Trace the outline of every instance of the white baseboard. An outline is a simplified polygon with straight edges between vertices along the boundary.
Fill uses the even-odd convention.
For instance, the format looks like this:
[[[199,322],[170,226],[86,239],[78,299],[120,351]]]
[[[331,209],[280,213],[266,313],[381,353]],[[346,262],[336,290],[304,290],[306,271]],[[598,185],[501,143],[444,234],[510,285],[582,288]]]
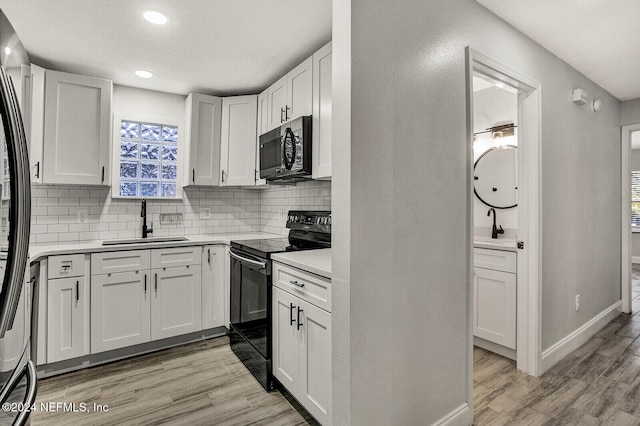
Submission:
[[[511,359],[515,361],[516,359],[517,352],[514,350],[476,336],[474,336],[473,341],[474,346],[476,346],[505,357]]]
[[[632,256],[631,261],[632,259],[632,264],[640,264],[640,257],[636,256]]]
[[[468,403],[464,403],[451,412],[446,415],[437,421],[432,425],[436,426],[467,426],[473,424],[473,413],[471,408]]]
[[[576,330],[549,348],[542,352],[541,373],[542,374],[570,353],[585,343],[612,320],[617,317],[621,310],[622,301],[618,301],[606,309]]]

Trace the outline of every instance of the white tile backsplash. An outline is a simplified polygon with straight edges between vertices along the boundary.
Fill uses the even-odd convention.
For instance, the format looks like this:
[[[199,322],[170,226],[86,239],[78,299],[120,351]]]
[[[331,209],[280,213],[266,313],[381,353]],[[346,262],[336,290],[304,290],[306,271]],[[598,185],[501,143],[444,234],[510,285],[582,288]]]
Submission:
[[[288,235],[288,230],[285,225],[287,212],[290,210],[331,210],[331,181],[307,181],[300,182],[295,186],[279,186],[262,191],[261,228],[262,231],[284,235]]]
[[[234,188],[185,188],[183,200],[147,200],[148,223],[153,222],[154,231],[153,236],[186,236],[200,234],[246,232],[268,232],[285,235],[289,232],[285,225],[287,211],[292,209],[331,210],[331,181],[309,181],[299,183],[295,186],[279,186],[263,190],[250,190]],[[99,240],[121,238],[135,238],[141,236],[140,200],[112,199],[108,188],[83,188],[59,186],[32,186],[32,210],[31,241],[36,243]],[[159,213],[183,213],[183,224],[160,225]],[[200,219],[200,207],[212,209],[209,219]],[[78,210],[87,211],[87,222],[78,224]]]

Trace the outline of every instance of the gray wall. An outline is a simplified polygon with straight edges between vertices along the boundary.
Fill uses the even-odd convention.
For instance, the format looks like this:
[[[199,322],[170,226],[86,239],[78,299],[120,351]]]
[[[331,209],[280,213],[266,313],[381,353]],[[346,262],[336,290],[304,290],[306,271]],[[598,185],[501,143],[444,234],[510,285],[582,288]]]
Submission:
[[[622,114],[621,125],[625,125],[640,124],[640,98],[623,102],[622,103]]]
[[[344,322],[333,327],[350,327],[350,347],[334,346],[334,354],[348,352],[350,362],[334,367],[333,376],[350,377],[350,390],[342,383],[333,399],[350,398],[352,424],[432,424],[468,401],[471,373],[467,356],[470,350],[468,296],[470,261],[469,166],[471,153],[466,141],[465,47],[470,45],[476,50],[542,83],[542,257],[543,348],[548,348],[620,298],[620,256],[620,102],[472,0],[429,1],[407,0],[399,8],[396,3],[379,0],[351,0],[351,168],[334,170],[334,196],[345,197],[337,182],[350,177],[350,205],[345,208],[338,202],[333,203],[337,218],[346,212],[350,220],[350,243],[345,236],[334,239],[336,250],[349,250],[350,267],[335,271],[334,280],[349,286],[350,312],[337,311]],[[598,115],[571,103],[571,91],[578,86],[604,102]],[[582,309],[576,314],[572,301],[576,292],[582,293]],[[333,418],[348,415],[338,411]],[[612,206],[602,210],[593,206]],[[337,410],[349,407],[345,402]]]

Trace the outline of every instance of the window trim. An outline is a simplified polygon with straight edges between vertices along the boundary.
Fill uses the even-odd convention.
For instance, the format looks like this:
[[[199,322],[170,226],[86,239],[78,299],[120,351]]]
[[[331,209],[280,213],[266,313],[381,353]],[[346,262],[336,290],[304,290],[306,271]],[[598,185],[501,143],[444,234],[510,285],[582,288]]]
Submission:
[[[134,200],[149,199],[170,201],[173,200],[183,200],[184,195],[183,186],[183,179],[185,163],[185,155],[188,155],[186,148],[185,130],[184,121],[174,117],[163,117],[126,113],[113,113],[112,152],[112,177],[111,198],[122,200]],[[178,148],[176,191],[176,197],[172,198],[164,197],[144,197],[140,196],[132,197],[119,196],[120,180],[120,135],[121,121],[130,121],[178,127],[178,140],[177,144]]]

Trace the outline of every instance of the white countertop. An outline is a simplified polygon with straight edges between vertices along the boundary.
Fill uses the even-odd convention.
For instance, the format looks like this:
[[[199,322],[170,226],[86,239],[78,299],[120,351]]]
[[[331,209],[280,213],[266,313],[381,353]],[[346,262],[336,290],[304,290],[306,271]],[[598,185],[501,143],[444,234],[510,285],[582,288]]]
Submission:
[[[501,239],[499,238],[495,239],[484,237],[474,236],[474,247],[488,249],[506,251],[510,251],[514,252],[517,251],[517,244],[515,239]]]
[[[294,267],[331,279],[331,249],[319,249],[315,250],[309,250],[274,254],[271,256],[272,260]]]
[[[252,233],[212,234],[188,235],[186,241],[157,242],[115,245],[102,246],[102,240],[93,241],[46,243],[37,244],[33,243],[29,245],[29,254],[31,262],[37,261],[43,257],[62,254],[82,253],[105,252],[128,250],[148,249],[170,247],[181,247],[197,245],[214,244],[229,244],[233,240],[242,240],[272,238],[282,238],[282,235],[260,232]]]

